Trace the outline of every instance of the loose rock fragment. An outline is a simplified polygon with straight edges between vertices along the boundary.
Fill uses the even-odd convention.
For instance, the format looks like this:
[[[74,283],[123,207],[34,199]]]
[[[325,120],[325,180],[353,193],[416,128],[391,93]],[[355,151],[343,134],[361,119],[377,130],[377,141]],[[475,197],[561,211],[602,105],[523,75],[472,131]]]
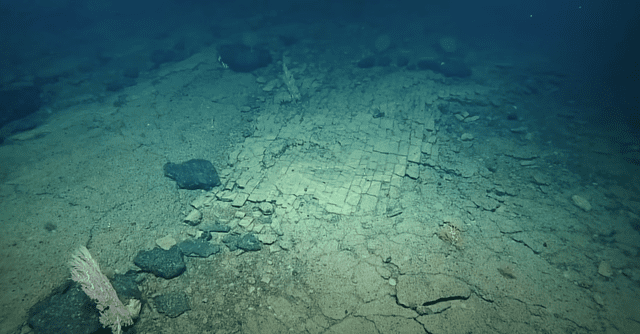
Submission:
[[[603,276],[609,278],[613,276],[613,271],[609,263],[605,261],[601,261],[598,268],[598,273]]]
[[[193,209],[187,216],[184,220],[184,222],[192,226],[198,225],[201,222],[202,216],[201,212],[199,210]]]
[[[573,195],[572,198],[573,203],[578,207],[587,212],[591,210],[592,208],[589,202],[584,198],[578,195]]]
[[[161,248],[165,250],[168,250],[175,245],[176,245],[177,242],[176,241],[173,237],[169,236],[165,236],[165,237],[157,239],[156,242],[157,245]]]

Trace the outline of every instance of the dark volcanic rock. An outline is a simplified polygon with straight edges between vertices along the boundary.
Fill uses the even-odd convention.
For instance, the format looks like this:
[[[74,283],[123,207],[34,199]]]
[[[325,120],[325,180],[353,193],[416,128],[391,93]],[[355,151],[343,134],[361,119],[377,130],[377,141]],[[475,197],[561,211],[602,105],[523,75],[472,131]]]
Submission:
[[[158,296],[154,298],[154,304],[158,312],[165,314],[169,317],[174,318],[189,310],[190,310],[189,301],[188,296],[183,292],[173,292]]]
[[[375,66],[376,64],[376,59],[374,56],[370,56],[364,58],[359,61],[358,60],[357,66],[360,68],[371,68]]]
[[[215,245],[203,240],[186,240],[177,245],[181,251],[185,256],[196,257],[201,257],[205,258],[211,255],[219,253],[222,249],[219,245]]]
[[[246,251],[256,251],[261,250],[262,246],[261,242],[257,238],[254,234],[249,233],[242,236],[236,235],[229,235],[225,236],[222,240],[229,248],[230,251],[234,251],[239,248]]]
[[[183,163],[178,164],[172,163],[168,163],[164,165],[164,175],[176,181],[180,188],[192,190],[199,189],[209,190],[221,184],[218,174],[212,163],[206,160],[198,159],[194,159]]]
[[[226,233],[230,231],[231,230],[230,226],[216,222],[217,223],[213,223],[203,224],[198,227],[201,230],[207,232],[213,232]]]
[[[33,306],[29,311],[28,323],[35,333],[42,334],[91,334],[103,327],[99,320],[99,313],[94,302],[90,299],[76,282],[70,282],[59,288],[49,297]]]
[[[150,272],[159,277],[170,279],[181,275],[186,269],[182,254],[176,245],[169,250],[165,250],[158,248],[156,248],[150,251],[140,251],[134,259],[134,264],[146,272]]]

